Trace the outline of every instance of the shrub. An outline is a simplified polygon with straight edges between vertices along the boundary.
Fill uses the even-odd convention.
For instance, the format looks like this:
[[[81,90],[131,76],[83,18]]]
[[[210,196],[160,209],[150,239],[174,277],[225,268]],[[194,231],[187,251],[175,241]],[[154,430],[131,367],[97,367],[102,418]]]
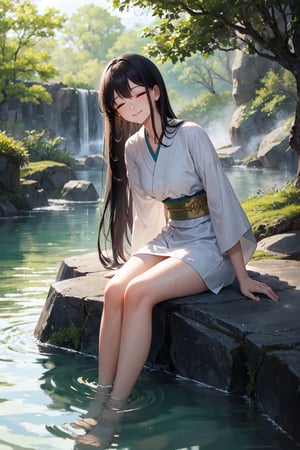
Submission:
[[[27,149],[29,156],[29,160],[32,162],[47,160],[58,162],[65,164],[69,166],[73,166],[75,162],[66,149],[62,148],[62,144],[63,138],[59,137],[51,138],[47,137],[45,130],[40,131],[32,130],[27,130],[25,136],[22,141],[23,145]]]
[[[256,96],[251,105],[252,110],[258,109],[264,112],[269,116],[276,115],[283,116],[281,115],[287,116],[293,113],[295,108],[297,95],[296,92],[296,81],[292,73],[281,68],[277,73],[271,70],[261,79],[262,86],[256,90]]]
[[[13,137],[7,136],[4,131],[0,131],[0,155],[4,156],[13,162],[21,167],[28,163],[28,153],[26,147],[20,141],[16,141]]]

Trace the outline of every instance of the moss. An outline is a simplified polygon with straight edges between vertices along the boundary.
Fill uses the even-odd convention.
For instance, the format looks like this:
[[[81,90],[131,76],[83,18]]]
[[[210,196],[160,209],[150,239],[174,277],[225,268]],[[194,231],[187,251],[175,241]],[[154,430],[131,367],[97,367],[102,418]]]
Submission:
[[[79,350],[82,333],[87,323],[91,316],[92,312],[89,312],[85,317],[81,325],[76,327],[72,321],[69,326],[58,330],[53,332],[48,341],[50,344],[62,346],[65,345],[71,345],[74,350]]]
[[[257,152],[252,152],[252,153],[248,155],[242,160],[243,164],[245,164],[245,165],[250,162],[257,159]]]
[[[35,162],[30,162],[26,167],[21,170],[21,177],[24,177],[29,176],[38,172],[40,172],[48,168],[60,166],[65,166],[65,164],[59,162],[46,160]]]
[[[292,220],[300,218],[300,190],[296,188],[293,184],[288,184],[283,189],[272,192],[263,193],[258,197],[253,197],[249,198],[242,203],[244,209],[252,226],[253,231],[257,240],[276,234],[276,230],[278,230],[281,224],[287,223]]]
[[[253,255],[251,259],[253,261],[263,259],[273,259],[271,260],[278,259],[287,259],[287,256],[277,255],[273,253],[260,251],[261,250],[256,250]]]

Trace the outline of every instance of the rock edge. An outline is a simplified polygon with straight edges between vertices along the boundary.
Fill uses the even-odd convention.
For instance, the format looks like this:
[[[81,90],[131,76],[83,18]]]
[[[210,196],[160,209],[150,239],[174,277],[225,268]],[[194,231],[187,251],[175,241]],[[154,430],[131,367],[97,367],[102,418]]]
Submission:
[[[268,282],[280,295],[280,300],[277,304],[265,298],[258,302],[253,302],[243,297],[236,284],[224,289],[217,295],[209,293],[174,299],[157,305],[153,312],[153,336],[151,349],[146,365],[154,369],[165,370],[209,385],[234,394],[246,395],[296,442],[300,444],[300,296],[300,261],[264,260],[254,263],[248,267],[254,277]],[[96,252],[81,256],[68,258],[62,263],[57,275],[57,280],[51,287],[34,334],[42,343],[51,344],[97,356],[98,333],[102,310],[103,292],[106,282],[104,276],[105,270],[100,264]]]

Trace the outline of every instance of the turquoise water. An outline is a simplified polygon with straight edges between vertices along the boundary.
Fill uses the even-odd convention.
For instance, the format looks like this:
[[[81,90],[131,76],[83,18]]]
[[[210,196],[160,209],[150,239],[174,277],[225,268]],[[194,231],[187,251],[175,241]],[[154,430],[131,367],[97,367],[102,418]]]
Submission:
[[[81,205],[70,205],[56,204],[43,211],[35,211],[26,217],[0,220],[0,450],[44,450],[75,449],[75,441],[57,435],[55,431],[58,424],[74,421],[82,411],[86,410],[93,395],[91,384],[95,383],[97,375],[97,359],[49,347],[40,346],[33,337],[33,332],[50,286],[54,279],[62,258],[95,251],[100,208],[99,204]],[[227,450],[260,449],[291,450],[297,447],[269,421],[247,403],[245,399],[234,397],[190,381],[172,377],[167,374],[145,371],[137,383],[129,410],[122,421],[120,435],[114,439],[111,449],[130,450]],[[281,185],[293,175],[274,172],[250,172],[237,168],[230,171],[229,176],[240,198],[263,189]],[[99,189],[97,172],[81,173],[77,177],[87,179],[92,178]]]

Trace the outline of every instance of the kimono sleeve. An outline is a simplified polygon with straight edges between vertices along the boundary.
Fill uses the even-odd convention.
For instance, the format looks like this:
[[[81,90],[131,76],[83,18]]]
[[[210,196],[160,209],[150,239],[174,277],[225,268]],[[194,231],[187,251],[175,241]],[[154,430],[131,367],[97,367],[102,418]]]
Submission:
[[[209,212],[220,250],[223,255],[226,252],[231,248],[240,240],[244,261],[248,262],[256,248],[256,241],[251,229],[251,226],[248,220],[220,162],[219,158],[213,145],[205,132],[199,127],[198,132],[194,136],[190,146],[191,155],[194,161],[195,167],[202,181],[207,196]]]
[[[125,156],[129,186],[131,190],[133,202],[133,226],[131,242],[131,253],[133,254],[140,248],[160,233],[162,229],[166,224],[166,220],[163,203],[149,196],[143,191],[140,180],[140,172],[138,166],[128,151]]]

